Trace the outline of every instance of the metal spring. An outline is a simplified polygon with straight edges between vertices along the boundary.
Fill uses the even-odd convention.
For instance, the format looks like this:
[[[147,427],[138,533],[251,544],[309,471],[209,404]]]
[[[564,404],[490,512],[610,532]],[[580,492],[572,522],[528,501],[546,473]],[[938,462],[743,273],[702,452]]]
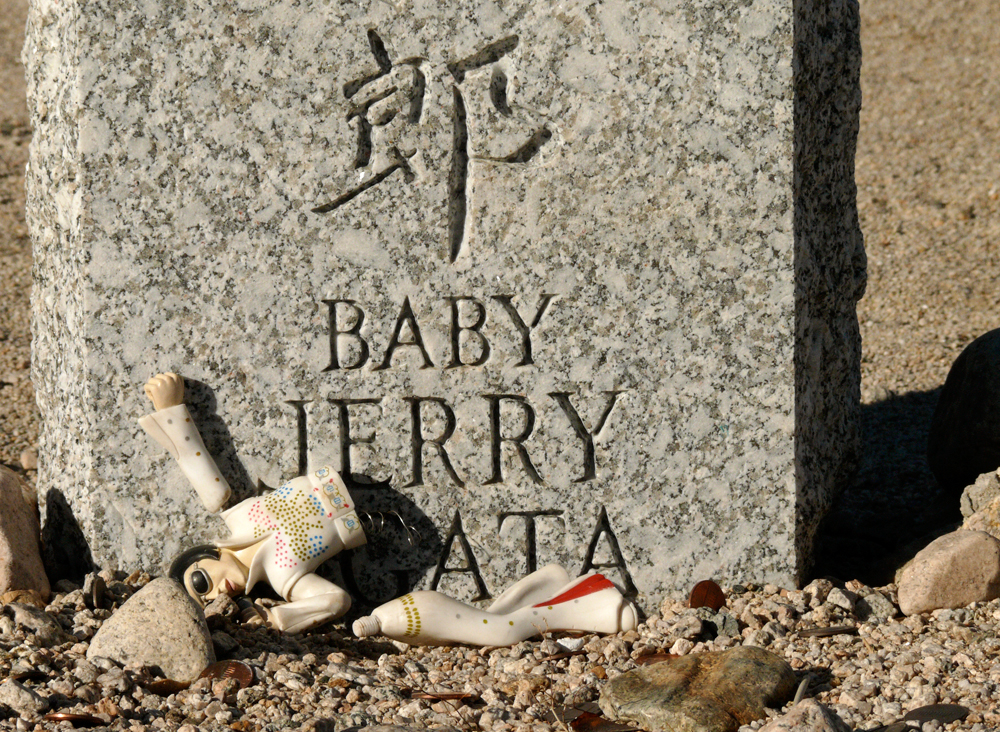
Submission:
[[[415,547],[421,543],[422,538],[416,528],[407,524],[403,518],[396,510],[385,513],[379,511],[375,512],[357,511],[358,517],[367,536],[374,536],[383,532],[388,524],[394,518],[405,532],[409,546]]]

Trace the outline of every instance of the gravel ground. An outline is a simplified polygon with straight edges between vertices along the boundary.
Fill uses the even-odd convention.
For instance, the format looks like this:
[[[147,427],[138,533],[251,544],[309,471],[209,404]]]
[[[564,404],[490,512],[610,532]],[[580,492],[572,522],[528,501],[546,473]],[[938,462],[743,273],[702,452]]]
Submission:
[[[231,655],[251,662],[262,682],[239,693],[206,683],[166,698],[144,691],[142,672],[100,668],[95,676],[82,659],[89,635],[107,610],[87,610],[78,592],[60,595],[49,608],[79,639],[46,650],[35,636],[0,617],[0,678],[19,661],[41,671],[20,682],[64,710],[75,706],[106,714],[114,729],[153,728],[175,729],[184,724],[245,730],[295,728],[318,716],[340,715],[336,728],[362,723],[412,721],[489,730],[561,728],[549,715],[561,707],[595,699],[603,680],[633,666],[636,658],[665,648],[689,652],[747,642],[763,644],[814,677],[809,691],[859,730],[894,721],[909,709],[931,702],[961,702],[975,711],[962,723],[924,725],[924,731],[1000,729],[1000,717],[990,710],[1000,682],[1000,607],[997,603],[910,619],[859,619],[854,612],[822,600],[823,593],[762,588],[729,597],[740,635],[708,640],[710,632],[680,638],[674,626],[693,612],[672,606],[634,633],[608,639],[585,638],[582,655],[544,661],[562,651],[555,639],[527,642],[510,649],[412,649],[352,640],[343,628],[294,640],[263,629],[228,628],[238,645]],[[943,500],[923,457],[930,417],[949,366],[965,344],[1000,324],[1000,105],[1000,5],[986,0],[862,0],[863,107],[857,159],[858,202],[869,262],[868,291],[858,310],[864,347],[862,370],[864,453],[860,472],[838,501],[821,536],[817,575],[862,580],[893,600],[892,571],[920,545],[958,519],[957,506]],[[24,217],[23,174],[30,137],[19,58],[26,10],[26,0],[0,0],[0,373],[0,461],[34,481],[31,459],[39,428],[30,377],[30,247]],[[860,634],[818,639],[797,636],[801,627],[856,623]],[[412,690],[473,690],[479,700],[455,701],[416,700]],[[0,728],[32,729],[32,724],[10,718]]]
[[[788,660],[809,695],[832,709],[853,728],[862,730],[898,722],[907,711],[933,704],[961,704],[971,712],[961,723],[924,722],[922,732],[962,729],[979,732],[1000,728],[1000,716],[994,704],[1000,682],[1000,601],[898,619],[893,585],[877,590],[853,582],[841,589],[819,579],[802,590],[788,591],[773,586],[728,588],[726,606],[717,613],[670,603],[635,630],[615,636],[544,637],[501,648],[424,648],[376,639],[356,640],[340,626],[294,638],[265,628],[242,626],[221,614],[208,615],[218,654],[244,661],[254,670],[254,683],[242,689],[232,680],[200,680],[185,690],[156,688],[159,677],[143,667],[120,667],[105,659],[86,659],[87,644],[106,617],[149,578],[138,573],[126,580],[104,571],[107,589],[97,610],[82,588],[59,594],[44,614],[31,615],[20,608],[0,619],[0,675],[16,679],[0,687],[0,702],[16,707],[21,716],[0,721],[0,729],[44,730],[42,715],[55,712],[86,714],[113,730],[260,730],[301,729],[322,732],[377,724],[507,732],[545,732],[563,730],[573,711],[596,701],[605,682],[663,653],[683,654],[726,649],[740,644],[761,646]],[[807,635],[815,627],[848,627],[847,631],[824,638]],[[741,728],[741,732],[759,729],[766,719]],[[782,712],[769,709],[769,719]]]

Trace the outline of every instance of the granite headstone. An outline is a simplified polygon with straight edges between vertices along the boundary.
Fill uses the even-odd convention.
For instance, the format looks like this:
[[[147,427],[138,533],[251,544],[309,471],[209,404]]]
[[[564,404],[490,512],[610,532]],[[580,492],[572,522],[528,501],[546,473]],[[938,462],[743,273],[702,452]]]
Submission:
[[[85,537],[96,564],[154,569],[189,542],[225,535],[221,521],[204,513],[176,466],[135,424],[150,408],[141,385],[157,371],[185,374],[191,411],[238,500],[324,463],[352,475],[358,508],[374,512],[372,543],[330,570],[356,592],[380,602],[404,586],[435,587],[463,599],[493,595],[530,569],[557,561],[575,572],[598,568],[647,608],[705,578],[793,583],[806,571],[812,534],[858,447],[859,343],[855,306],[865,282],[864,252],[856,215],[853,159],[860,102],[857,4],[812,0],[723,3],[692,0],[334,3],[315,0],[32,0],[25,56],[35,136],[30,160],[28,212],[35,250],[33,374],[43,421],[39,487],[62,510],[45,518]]]

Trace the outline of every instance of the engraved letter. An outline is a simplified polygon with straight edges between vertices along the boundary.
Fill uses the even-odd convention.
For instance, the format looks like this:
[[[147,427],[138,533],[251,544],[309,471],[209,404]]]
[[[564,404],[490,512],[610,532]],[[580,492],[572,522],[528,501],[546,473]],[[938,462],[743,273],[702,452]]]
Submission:
[[[369,355],[369,348],[367,342],[360,334],[360,330],[364,321],[365,313],[353,300],[342,299],[321,301],[329,307],[330,357],[330,363],[322,372],[341,369],[359,369],[367,362]],[[352,365],[340,365],[338,342],[340,336],[351,336],[357,341],[358,356]],[[354,325],[346,330],[342,330],[338,327],[337,310],[338,304],[346,305],[354,311]]]
[[[517,452],[525,471],[534,483],[544,483],[533,465],[523,443],[530,435],[533,429],[535,421],[535,415],[533,409],[524,397],[518,395],[488,394],[483,396],[490,401],[490,419],[492,432],[491,451],[493,473],[490,479],[486,481],[485,485],[495,484],[503,481],[502,470],[502,459],[501,446],[504,441],[511,443]],[[503,400],[519,405],[524,416],[525,424],[524,428],[518,436],[503,436],[501,425],[501,404]]]
[[[527,571],[529,575],[537,569],[537,549],[536,526],[536,518],[540,516],[560,516],[565,512],[561,510],[540,510],[538,511],[521,511],[501,512],[498,517],[498,532],[501,530],[506,519],[512,516],[522,517],[525,519],[526,537]]]
[[[422,468],[423,446],[428,445],[437,451],[448,474],[456,484],[461,487],[465,485],[463,480],[459,477],[452,464],[444,444],[447,440],[451,438],[456,428],[456,420],[453,410],[443,398],[433,398],[408,397],[404,400],[410,403],[411,416],[412,470],[413,476],[411,481],[405,487],[411,487],[423,484]],[[437,438],[425,439],[422,432],[422,422],[421,407],[422,403],[433,403],[438,405],[444,413],[445,426],[442,432]]]
[[[446,368],[454,368],[462,365],[479,366],[486,362],[490,354],[489,342],[481,332],[486,316],[486,308],[482,303],[474,298],[465,296],[444,298],[451,302],[451,332],[452,358]],[[460,334],[464,330],[469,334],[469,338],[478,339],[480,346],[480,354],[478,358],[467,362],[462,359]],[[470,303],[476,314],[475,320],[471,325],[463,327],[460,323],[460,308],[458,304],[463,301]]]
[[[574,430],[584,444],[584,473],[582,477],[572,480],[575,484],[596,479],[596,465],[594,439],[603,429],[621,391],[604,392],[611,396],[596,425],[596,429],[592,433],[588,430],[578,413],[571,403],[569,397],[569,392],[554,392],[548,394],[555,399],[567,416]]]
[[[311,401],[299,400],[289,400],[285,402],[296,407],[297,421],[298,449],[298,476],[302,476],[308,474],[308,450],[307,427],[307,414],[304,406]]]
[[[352,596],[367,606],[375,607],[392,599],[400,596],[409,591],[408,577],[410,573],[405,570],[394,569],[388,571],[395,579],[395,589],[390,591],[390,594],[382,598],[373,598],[362,591],[357,581],[353,565],[355,559],[358,555],[358,550],[348,550],[340,553],[337,557],[345,587]]]
[[[396,322],[392,338],[386,351],[385,357],[381,365],[373,370],[383,370],[389,368],[394,351],[400,346],[415,346],[420,350],[425,364],[420,367],[422,369],[429,368],[434,366],[425,347],[411,306],[408,297],[406,297]],[[403,341],[399,340],[404,323],[408,325],[413,340]]]
[[[470,544],[464,532],[459,511],[456,510],[452,524],[444,543],[444,549],[440,557],[430,586],[430,590],[436,590],[443,574],[460,573],[468,573],[472,575],[479,593],[472,601],[478,601],[492,598],[486,587]],[[457,538],[465,556],[465,567],[450,568],[445,565],[451,553],[453,544]]]
[[[493,299],[501,304],[510,317],[522,338],[522,348],[523,356],[517,367],[534,364],[530,336],[531,330],[537,327],[549,303],[555,295],[551,294],[543,294],[536,313],[528,327],[512,302],[513,295],[501,295],[493,296]]]
[[[602,506],[599,515],[597,524],[587,549],[584,564],[580,572],[580,576],[594,569],[617,568],[621,571],[622,582],[626,590],[624,594],[626,598],[634,598],[639,594],[628,570],[616,536],[610,526],[606,508]],[[595,564],[594,557],[601,534],[607,534],[612,556],[614,561],[604,564]]]
[[[341,467],[340,471],[347,479],[354,476],[351,465],[351,446],[357,444],[372,444],[376,438],[374,429],[365,437],[351,435],[349,407],[355,405],[380,405],[381,398],[360,398],[358,399],[331,399],[330,403],[338,407],[338,417],[341,452]]]

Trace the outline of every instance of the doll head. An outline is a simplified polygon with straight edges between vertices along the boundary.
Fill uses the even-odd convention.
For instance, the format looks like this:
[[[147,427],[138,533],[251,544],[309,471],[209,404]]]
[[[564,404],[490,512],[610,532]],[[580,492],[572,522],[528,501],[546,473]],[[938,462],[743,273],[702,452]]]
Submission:
[[[223,593],[232,596],[241,595],[247,585],[247,569],[236,557],[232,551],[212,545],[198,545],[187,550],[176,557],[171,564],[167,574],[182,584],[190,595],[203,606]]]

